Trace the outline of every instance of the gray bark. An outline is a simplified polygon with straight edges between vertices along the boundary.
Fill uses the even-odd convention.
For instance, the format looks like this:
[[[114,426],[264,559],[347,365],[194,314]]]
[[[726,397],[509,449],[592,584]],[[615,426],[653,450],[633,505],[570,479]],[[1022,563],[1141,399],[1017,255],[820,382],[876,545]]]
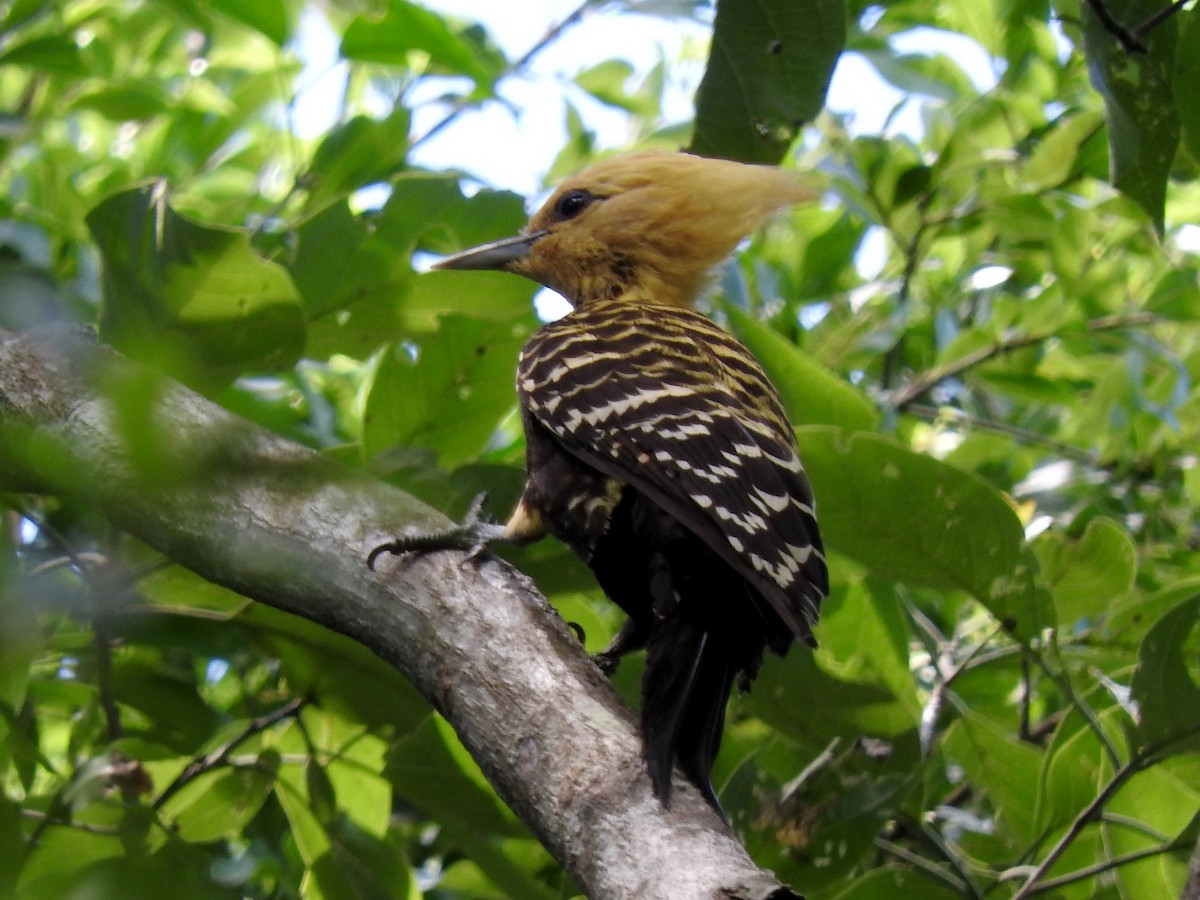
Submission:
[[[467,564],[455,551],[381,560],[375,573],[364,565],[369,549],[407,530],[427,531],[448,525],[443,516],[396,489],[237,418],[200,396],[98,346],[84,330],[58,327],[18,336],[0,332],[0,483],[71,496],[92,506],[125,530],[200,576],[281,610],[299,615],[359,641],[404,674],[452,725],[499,793],[592,898],[734,898],[782,900],[796,896],[752,862],[740,843],[691,787],[678,778],[672,807],[664,811],[649,791],[635,720],[550,606],[524,576],[494,558]],[[122,430],[117,406],[101,386],[136,383],[151,409],[151,429],[134,437]]]

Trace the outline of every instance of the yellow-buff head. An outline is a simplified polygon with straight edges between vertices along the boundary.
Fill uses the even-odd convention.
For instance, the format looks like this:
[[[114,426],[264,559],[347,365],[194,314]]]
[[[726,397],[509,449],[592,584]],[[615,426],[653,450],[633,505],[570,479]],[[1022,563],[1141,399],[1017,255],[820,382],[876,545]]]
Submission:
[[[469,250],[438,262],[436,269],[498,269],[522,275],[558,291],[575,306],[595,299],[627,297],[632,301],[689,307],[706,284],[711,270],[732,251],[738,242],[788,205],[819,196],[816,191],[802,183],[796,174],[776,168],[706,158],[683,153],[642,152],[600,161],[563,182],[519,235]]]

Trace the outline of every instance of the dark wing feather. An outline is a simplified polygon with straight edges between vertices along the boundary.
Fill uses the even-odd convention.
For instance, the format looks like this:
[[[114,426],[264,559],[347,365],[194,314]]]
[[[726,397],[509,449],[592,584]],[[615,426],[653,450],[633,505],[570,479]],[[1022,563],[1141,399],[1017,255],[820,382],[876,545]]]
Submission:
[[[810,486],[797,455],[794,438],[773,388],[747,350],[709,320],[685,310],[616,303],[589,305],[538,331],[523,354],[517,385],[525,408],[576,458],[645,494],[703,541],[759,591],[796,637],[810,642],[819,602],[827,591],[827,577]]]

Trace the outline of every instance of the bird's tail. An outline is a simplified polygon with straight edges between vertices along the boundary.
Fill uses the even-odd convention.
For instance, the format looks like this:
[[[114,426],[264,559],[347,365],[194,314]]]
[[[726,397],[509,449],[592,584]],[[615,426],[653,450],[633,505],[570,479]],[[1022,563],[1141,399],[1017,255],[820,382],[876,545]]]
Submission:
[[[703,628],[678,616],[669,616],[658,623],[649,641],[643,685],[642,722],[644,749],[653,790],[665,807],[670,804],[672,767],[677,760],[688,779],[720,813],[721,809],[711,784],[711,770],[720,745],[727,701],[739,667],[728,641],[717,632]]]

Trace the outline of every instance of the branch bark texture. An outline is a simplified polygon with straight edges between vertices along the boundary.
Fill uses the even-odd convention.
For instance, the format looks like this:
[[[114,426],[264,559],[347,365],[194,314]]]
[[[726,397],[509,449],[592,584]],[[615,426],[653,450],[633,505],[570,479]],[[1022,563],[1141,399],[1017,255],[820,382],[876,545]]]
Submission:
[[[663,811],[649,790],[634,718],[547,602],[520,573],[496,559],[466,565],[458,552],[381,559],[374,573],[364,563],[370,549],[408,528],[426,530],[446,526],[444,517],[398,490],[239,419],[197,394],[105,349],[84,330],[56,327],[20,335],[0,333],[0,485],[69,495],[97,509],[126,531],[203,577],[266,604],[306,618],[359,641],[402,672],[450,723],[504,798],[592,898],[733,898],[782,900],[797,896],[752,862],[739,842],[695,792],[679,779],[671,809]]]

